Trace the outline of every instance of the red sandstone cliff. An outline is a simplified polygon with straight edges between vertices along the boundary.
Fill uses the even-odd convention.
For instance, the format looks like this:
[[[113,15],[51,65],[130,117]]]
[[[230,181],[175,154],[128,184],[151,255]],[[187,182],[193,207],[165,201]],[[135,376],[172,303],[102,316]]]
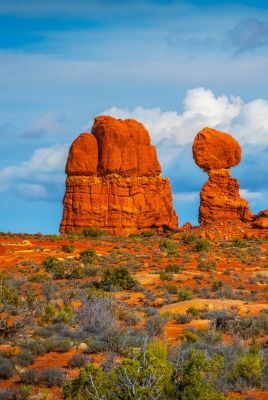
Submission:
[[[193,157],[197,165],[208,173],[209,177],[208,181],[204,185],[200,194],[199,223],[204,224],[219,221],[234,220],[245,222],[253,221],[253,216],[248,206],[248,201],[240,197],[239,190],[240,186],[237,179],[230,177],[230,167],[237,165],[241,159],[241,148],[238,142],[230,135],[211,128],[205,128],[198,133],[193,143]]]
[[[62,220],[59,232],[80,231],[85,227],[93,226],[101,228],[113,234],[127,234],[150,228],[167,229],[176,229],[178,225],[178,219],[172,205],[172,197],[169,179],[160,177],[161,168],[157,158],[155,147],[150,144],[150,137],[148,132],[141,123],[130,119],[124,120],[118,120],[108,116],[96,117],[91,133],[82,133],[71,145],[66,166],[66,190],[63,202],[64,207]]]

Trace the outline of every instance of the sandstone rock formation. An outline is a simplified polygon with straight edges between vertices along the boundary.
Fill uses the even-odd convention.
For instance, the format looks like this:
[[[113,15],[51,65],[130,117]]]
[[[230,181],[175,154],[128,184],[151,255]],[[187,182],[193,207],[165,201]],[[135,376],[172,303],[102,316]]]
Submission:
[[[208,173],[209,177],[208,181],[204,185],[200,194],[199,223],[204,224],[218,221],[235,220],[246,222],[252,221],[253,216],[248,206],[248,201],[240,197],[239,190],[240,186],[237,179],[230,177],[230,167],[237,165],[241,159],[241,148],[238,142],[230,135],[211,128],[205,128],[197,134],[193,143],[193,158],[198,166]]]
[[[254,217],[254,219],[252,225],[253,228],[263,229],[267,229],[268,227],[268,211],[267,209],[263,211],[262,211]]]
[[[161,230],[170,229],[176,229],[178,225],[178,219],[172,205],[172,195],[169,180],[160,176],[161,168],[157,158],[155,147],[150,144],[150,137],[148,132],[141,123],[130,119],[118,120],[108,116],[96,117],[91,133],[82,133],[71,145],[65,171],[67,175],[66,184],[66,190],[63,202],[64,207],[62,220],[59,232],[80,231],[85,227],[99,227],[113,234],[127,234],[147,229],[154,228]]]

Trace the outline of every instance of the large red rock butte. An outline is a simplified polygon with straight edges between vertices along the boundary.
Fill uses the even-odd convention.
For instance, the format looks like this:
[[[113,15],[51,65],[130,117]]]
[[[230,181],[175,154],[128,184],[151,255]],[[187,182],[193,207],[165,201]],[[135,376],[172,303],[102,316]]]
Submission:
[[[248,206],[248,201],[240,197],[239,190],[240,186],[237,179],[230,177],[230,167],[237,165],[241,159],[241,148],[238,142],[230,135],[211,128],[205,128],[198,133],[194,140],[192,149],[193,151],[193,158],[198,166],[208,173],[209,177],[208,181],[204,185],[200,194],[199,223],[204,224],[227,220],[247,222],[252,221],[253,216]]]
[[[60,226],[60,232],[79,231],[86,227],[97,227],[105,230],[112,234],[127,234],[153,228],[160,230],[177,229],[178,219],[172,205],[172,195],[169,180],[161,177],[161,168],[158,161],[155,147],[151,145],[149,133],[141,123],[131,119],[122,120],[113,118],[109,116],[100,116],[95,119],[92,129],[92,133],[82,133],[71,145],[65,171],[67,175],[66,184],[66,190],[63,202],[64,207],[62,220]]]

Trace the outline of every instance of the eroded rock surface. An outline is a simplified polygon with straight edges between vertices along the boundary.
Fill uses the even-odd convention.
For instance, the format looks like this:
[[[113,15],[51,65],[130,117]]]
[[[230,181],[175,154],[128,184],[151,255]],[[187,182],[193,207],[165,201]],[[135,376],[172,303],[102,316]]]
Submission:
[[[66,166],[66,190],[63,202],[64,207],[62,221],[60,227],[60,232],[80,231],[85,227],[93,226],[101,228],[113,234],[127,234],[151,228],[156,228],[160,230],[169,229],[176,229],[178,225],[178,219],[172,205],[172,195],[169,180],[160,176],[161,168],[157,158],[156,149],[150,142],[150,137],[148,132],[141,123],[130,119],[124,120],[118,120],[108,116],[96,117],[91,133],[82,133],[71,145]]]
[[[268,229],[268,209],[265,209],[267,210],[262,211],[254,217],[253,223],[252,224],[253,228],[264,229]]]
[[[238,164],[241,159],[241,148],[239,144],[231,135],[209,128],[205,128],[198,133],[193,143],[193,156],[197,165],[208,173],[209,177],[208,181],[204,185],[200,194],[199,223],[204,224],[210,223],[218,221],[235,220],[246,222],[252,221],[253,216],[248,206],[248,201],[242,198],[239,193],[239,185],[238,181],[230,176],[230,168]]]

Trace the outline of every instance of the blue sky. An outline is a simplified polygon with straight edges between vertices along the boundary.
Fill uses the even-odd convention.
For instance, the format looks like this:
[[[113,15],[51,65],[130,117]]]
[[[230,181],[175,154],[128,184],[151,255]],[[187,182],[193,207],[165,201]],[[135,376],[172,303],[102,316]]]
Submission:
[[[57,233],[61,218],[65,179],[64,170],[69,144],[83,131],[90,131],[95,115],[109,114],[119,118],[133,117],[145,124],[157,149],[164,176],[169,176],[172,186],[175,206],[181,226],[187,219],[196,225],[199,202],[199,192],[208,176],[197,167],[192,159],[191,146],[195,136],[205,125],[231,133],[241,144],[243,151],[242,163],[231,170],[232,176],[240,180],[242,197],[247,198],[254,214],[268,207],[268,185],[267,174],[268,154],[268,5],[262,1],[190,1],[138,0],[134,1],[78,0],[74,2],[59,0],[0,0],[0,193],[1,197],[0,216],[0,231]]]

